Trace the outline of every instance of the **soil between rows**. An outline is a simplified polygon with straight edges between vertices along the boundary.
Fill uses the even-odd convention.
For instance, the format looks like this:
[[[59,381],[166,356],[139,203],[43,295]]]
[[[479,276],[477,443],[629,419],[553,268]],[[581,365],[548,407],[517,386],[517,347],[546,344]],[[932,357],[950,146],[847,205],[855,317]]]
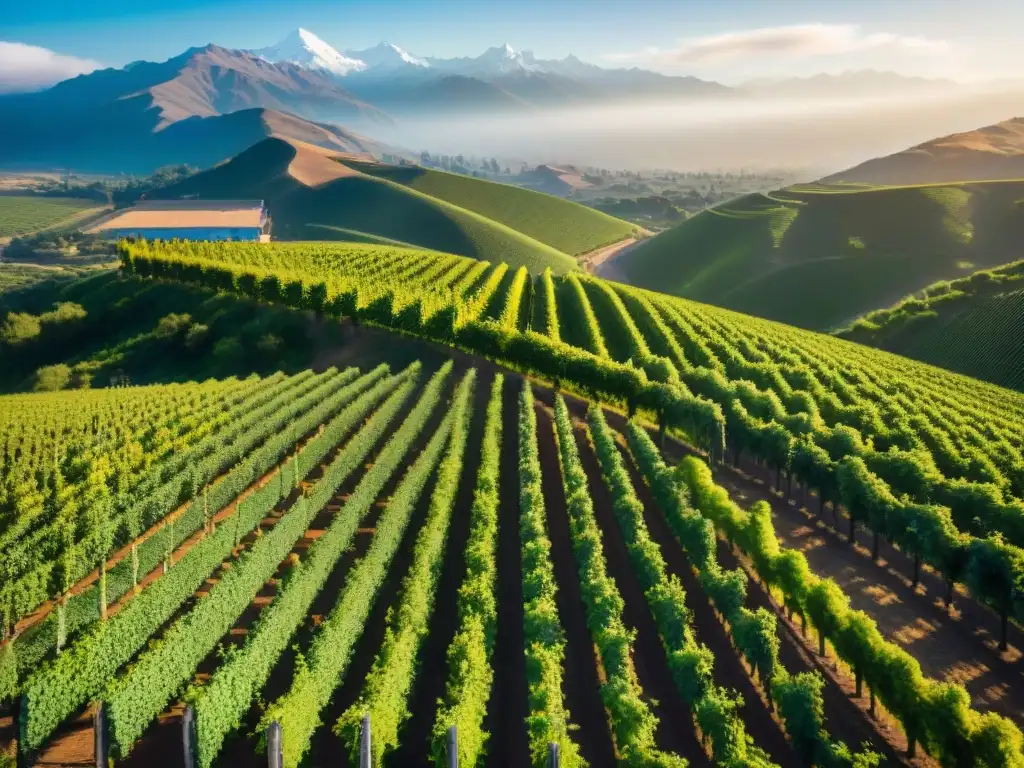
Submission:
[[[488,377],[478,375],[471,407],[472,418],[466,444],[462,472],[452,514],[427,634],[420,649],[416,665],[414,683],[407,708],[411,715],[401,729],[399,747],[387,760],[389,765],[406,766],[423,763],[429,755],[438,699],[443,698],[448,677],[447,651],[458,627],[458,591],[466,573],[465,550],[469,534],[475,485],[481,462],[481,453],[491,382]]]
[[[524,651],[524,616],[519,525],[518,428],[517,412],[521,382],[517,377],[505,377],[502,410],[502,439],[500,464],[497,555],[497,593],[498,603],[497,630],[492,661],[494,680],[483,729],[490,734],[486,764],[489,768],[528,765],[530,757],[525,721],[529,714]]]
[[[639,684],[659,723],[656,733],[656,742],[659,749],[685,757],[693,768],[712,764],[697,738],[694,722],[689,707],[676,688],[661,640],[642,587],[629,559],[629,553],[613,511],[611,495],[604,481],[600,467],[584,428],[577,427],[575,434],[580,457],[587,476],[597,524],[601,528],[603,548],[609,574],[615,583],[624,601],[623,621],[635,634],[633,660]]]
[[[559,458],[554,436],[552,419],[547,409],[538,404],[535,408],[537,419],[537,435],[542,475],[542,486],[550,538],[552,563],[558,587],[556,598],[559,616],[566,638],[563,686],[566,704],[572,720],[580,729],[571,737],[579,745],[581,754],[593,768],[616,765],[616,755],[600,691],[600,682],[603,677],[586,621],[586,615],[571,540],[571,536],[559,466]]]
[[[646,523],[652,539],[658,545],[665,560],[667,572],[679,578],[686,594],[686,605],[690,612],[697,640],[714,651],[713,678],[716,684],[739,693],[743,700],[742,717],[747,731],[756,745],[767,752],[773,761],[784,768],[797,768],[800,763],[781,727],[765,704],[741,661],[737,652],[733,650],[727,631],[718,618],[710,601],[700,584],[685,553],[675,538],[662,512],[655,503],[648,487],[626,451],[619,446],[638,497],[644,506]]]

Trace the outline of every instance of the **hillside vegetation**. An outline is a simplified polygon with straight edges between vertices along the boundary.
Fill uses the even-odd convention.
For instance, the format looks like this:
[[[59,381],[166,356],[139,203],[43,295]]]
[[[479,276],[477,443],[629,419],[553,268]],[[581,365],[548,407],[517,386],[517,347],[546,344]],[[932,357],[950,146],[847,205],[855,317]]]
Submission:
[[[576,268],[575,260],[568,254],[507,225],[506,221],[527,222],[535,220],[538,209],[549,203],[559,206],[563,201],[520,190],[526,197],[513,195],[502,221],[390,180],[360,173],[336,162],[332,157],[297,143],[268,138],[223,165],[191,177],[161,192],[166,198],[195,193],[202,198],[261,198],[266,201],[273,223],[273,237],[280,239],[333,239],[399,243],[527,268],[536,274],[549,267],[558,274]],[[578,219],[581,228],[591,221],[605,227],[605,217],[590,211],[595,215]]]
[[[885,349],[1010,388],[1024,391],[1024,260],[993,269],[977,271],[968,277],[936,283],[890,307],[869,313],[838,333],[844,338]]]
[[[635,227],[629,223],[588,207],[543,193],[458,174],[412,166],[397,166],[345,161],[345,164],[373,177],[389,180],[488,217],[568,254],[575,256],[628,237],[634,232]]]
[[[896,187],[874,187],[866,185],[798,185],[775,193],[749,195],[701,213],[643,243],[617,262],[630,283],[816,330],[828,330],[847,324],[859,315],[891,303],[938,280],[960,277],[980,267],[998,265],[1017,258],[1024,233],[1024,181]]]

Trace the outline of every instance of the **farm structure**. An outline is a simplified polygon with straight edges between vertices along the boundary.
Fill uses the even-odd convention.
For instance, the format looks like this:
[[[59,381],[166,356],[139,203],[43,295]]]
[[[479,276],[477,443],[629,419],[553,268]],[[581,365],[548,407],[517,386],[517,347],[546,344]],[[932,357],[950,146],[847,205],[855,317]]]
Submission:
[[[230,241],[269,241],[271,222],[262,200],[188,200],[165,200],[141,201],[133,207],[117,213],[97,226],[94,231],[114,239],[129,237],[166,240]]]

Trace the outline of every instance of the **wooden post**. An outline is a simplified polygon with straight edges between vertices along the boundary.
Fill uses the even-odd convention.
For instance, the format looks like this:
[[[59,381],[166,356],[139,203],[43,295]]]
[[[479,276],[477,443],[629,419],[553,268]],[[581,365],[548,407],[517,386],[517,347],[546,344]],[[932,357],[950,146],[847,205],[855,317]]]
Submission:
[[[554,742],[549,742],[548,749],[548,768],[559,768],[560,764],[559,747],[558,743]]]
[[[96,768],[108,768],[109,762],[109,742],[107,730],[107,717],[105,707],[102,701],[95,702],[94,722],[95,764]]]
[[[448,729],[447,736],[447,746],[448,768],[458,768],[459,761],[458,756],[457,726],[453,725]]]
[[[360,743],[360,751],[359,768],[372,768],[371,720],[369,713],[363,716]]]
[[[25,705],[23,696],[18,695],[13,702],[12,712],[13,726],[17,741],[16,746],[16,768],[29,768],[34,762],[33,756],[30,755],[21,737],[22,733],[21,724],[23,709]]]
[[[187,705],[184,711],[182,722],[183,754],[183,760],[184,768],[196,768],[196,734],[195,713],[192,705]]]
[[[271,723],[268,733],[268,768],[283,768],[283,738],[282,729],[280,723],[276,720]]]

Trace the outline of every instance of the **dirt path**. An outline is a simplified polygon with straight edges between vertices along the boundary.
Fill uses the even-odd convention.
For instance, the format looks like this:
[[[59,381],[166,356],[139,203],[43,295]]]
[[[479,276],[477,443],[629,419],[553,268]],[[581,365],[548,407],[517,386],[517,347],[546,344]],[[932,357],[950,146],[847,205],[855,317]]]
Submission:
[[[586,270],[598,276],[606,279],[624,283],[628,281],[621,266],[623,258],[632,250],[643,241],[635,238],[628,238],[593,254],[581,263]]]
[[[496,639],[492,662],[494,683],[483,728],[491,735],[488,744],[486,765],[490,768],[500,768],[507,765],[524,766],[529,765],[530,757],[525,720],[529,714],[524,651],[524,614],[519,526],[518,430],[517,409],[521,382],[517,377],[506,377],[504,386],[501,460],[499,477],[500,497],[498,516],[497,583],[498,610]]]
[[[577,258],[581,266],[589,272],[596,272],[599,267],[604,263],[616,257],[620,252],[631,247],[638,242],[638,238],[631,236],[621,240],[598,248],[580,255]]]
[[[803,552],[813,572],[833,578],[849,597],[853,607],[870,614],[885,637],[906,649],[918,660],[925,676],[962,683],[970,694],[973,706],[982,711],[995,711],[1024,726],[1024,657],[1019,629],[1011,626],[1011,647],[1001,654],[998,650],[998,617],[960,592],[956,596],[956,610],[948,615],[943,606],[944,584],[936,574],[922,570],[920,587],[916,591],[911,588],[912,561],[889,544],[882,543],[878,565],[870,560],[871,533],[858,530],[856,548],[850,548],[846,535],[838,532],[828,511],[822,519],[808,509],[818,510],[817,497],[797,490],[791,502],[769,488],[759,468],[744,465],[744,474],[727,468],[716,470],[716,480],[744,507],[761,498],[771,504],[777,533],[784,545]],[[839,518],[839,528],[847,530],[845,518]]]
[[[685,757],[693,767],[710,766],[711,762],[697,738],[694,722],[689,707],[679,693],[670,670],[663,645],[643,590],[630,562],[629,553],[613,511],[611,495],[604,481],[601,470],[584,428],[578,425],[576,432],[577,444],[583,467],[588,477],[590,494],[594,505],[595,517],[602,532],[603,545],[608,571],[624,600],[623,620],[627,627],[636,632],[633,653],[633,662],[643,694],[659,721],[656,737],[658,748]]]
[[[616,765],[616,758],[606,713],[600,693],[600,682],[604,674],[599,666],[594,645],[589,632],[571,540],[571,536],[559,466],[559,458],[554,436],[552,419],[547,408],[536,405],[539,456],[542,469],[542,488],[551,543],[551,557],[558,588],[556,599],[559,616],[566,638],[563,689],[571,719],[580,729],[571,737],[579,745],[581,755],[594,768],[603,768]]]

